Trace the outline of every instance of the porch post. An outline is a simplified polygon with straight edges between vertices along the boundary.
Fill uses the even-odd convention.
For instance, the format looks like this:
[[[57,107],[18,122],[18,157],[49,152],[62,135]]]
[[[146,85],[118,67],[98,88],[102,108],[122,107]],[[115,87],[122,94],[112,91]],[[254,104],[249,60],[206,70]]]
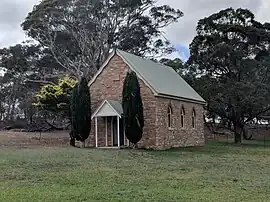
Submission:
[[[96,148],[98,148],[98,129],[97,124],[98,120],[97,122],[97,117],[95,117],[95,132],[96,144]]]
[[[106,148],[108,145],[108,137],[107,124],[107,116],[105,119],[105,126],[106,140]]]
[[[111,146],[113,147],[114,146],[113,141],[113,123],[114,117],[111,117]]]
[[[118,142],[118,146],[120,149],[120,119],[118,115],[117,118],[117,128]]]

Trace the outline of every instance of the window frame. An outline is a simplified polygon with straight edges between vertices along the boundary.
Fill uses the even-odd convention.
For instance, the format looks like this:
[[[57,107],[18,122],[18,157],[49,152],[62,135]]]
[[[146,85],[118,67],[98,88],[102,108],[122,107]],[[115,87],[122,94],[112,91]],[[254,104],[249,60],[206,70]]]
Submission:
[[[180,126],[181,128],[185,128],[185,109],[183,105],[181,106],[180,117]]]
[[[191,119],[192,123],[192,128],[195,129],[196,129],[196,121],[197,123],[196,118],[196,112],[194,107],[192,110],[192,121]]]
[[[169,104],[167,110],[167,120],[168,128],[171,129],[173,124],[173,112],[171,104]]]

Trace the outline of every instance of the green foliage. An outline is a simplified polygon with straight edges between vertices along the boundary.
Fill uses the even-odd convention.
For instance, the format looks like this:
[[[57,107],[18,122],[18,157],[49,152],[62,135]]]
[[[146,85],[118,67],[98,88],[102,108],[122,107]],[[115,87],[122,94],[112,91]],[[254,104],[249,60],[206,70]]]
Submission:
[[[33,102],[36,102],[35,94],[40,90],[42,85],[55,82],[67,73],[61,74],[62,70],[52,57],[47,48],[44,48],[29,41],[6,48],[0,49],[0,90],[1,98],[0,105],[5,108],[5,113],[0,113],[0,116],[4,119],[10,120],[15,118],[19,114],[24,113],[29,122],[32,122],[32,118],[36,112],[32,105]]]
[[[61,79],[60,78],[57,84],[48,84],[42,87],[40,91],[36,93],[36,101],[34,105],[35,106],[39,109],[48,111],[53,112],[62,113],[67,116],[69,112],[69,106],[70,98],[72,90],[76,84],[78,82],[74,79],[69,77],[65,77]]]
[[[207,109],[210,113],[232,122],[234,126],[235,138],[235,142],[241,142],[241,132],[245,124],[257,117],[262,113],[269,110],[270,96],[270,71],[269,60],[270,30],[269,24],[262,24],[254,19],[254,14],[248,10],[244,9],[235,9],[230,8],[221,11],[199,21],[197,28],[197,35],[193,40],[190,46],[191,56],[188,62],[191,68],[194,69],[199,77],[197,87],[200,91],[202,95],[207,101]]]
[[[71,102],[70,107],[71,117],[72,129],[71,138],[74,138],[79,141],[83,142],[89,137],[91,128],[91,102],[90,93],[87,80],[84,78],[82,78],[79,84],[76,85],[72,91]]]
[[[142,137],[144,124],[143,105],[140,93],[140,88],[137,76],[136,76],[135,72],[132,71],[131,73],[127,73],[124,83],[122,95],[123,117],[124,117],[125,131],[126,136],[129,140],[131,143],[136,144],[140,141]]]
[[[38,41],[44,48],[49,48],[56,61],[64,68],[78,79],[82,76],[92,76],[108,56],[109,52],[112,48],[118,48],[139,55],[155,55],[173,52],[173,48],[168,40],[164,40],[162,29],[177,21],[183,14],[180,10],[172,8],[167,5],[155,6],[155,0],[135,0],[121,1],[93,0],[95,1],[83,0],[78,1],[72,0],[44,0],[34,7],[33,11],[29,13],[22,25],[28,36]]]
[[[173,60],[166,58],[162,58],[159,62],[167,66],[168,66],[172,67],[175,71],[181,75],[183,74],[184,69],[184,65],[182,60],[178,58],[176,58]]]
[[[35,86],[28,86],[26,82],[31,76],[38,74],[38,71],[35,69],[36,61],[39,56],[39,46],[31,44],[24,43],[20,44],[6,48],[0,49],[0,104],[3,112],[3,106],[6,114],[0,113],[0,118],[10,120],[14,119],[19,110],[15,109],[22,104],[32,96],[35,90]]]

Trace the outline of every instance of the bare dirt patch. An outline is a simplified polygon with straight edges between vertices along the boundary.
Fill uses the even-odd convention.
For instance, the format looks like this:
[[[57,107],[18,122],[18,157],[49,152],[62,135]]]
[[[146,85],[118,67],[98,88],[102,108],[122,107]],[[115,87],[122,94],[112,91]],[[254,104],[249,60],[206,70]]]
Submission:
[[[42,133],[32,133],[8,131],[0,131],[0,149],[3,148],[11,147],[18,148],[26,148],[47,147],[67,147],[69,144],[69,135],[67,131],[62,131]]]

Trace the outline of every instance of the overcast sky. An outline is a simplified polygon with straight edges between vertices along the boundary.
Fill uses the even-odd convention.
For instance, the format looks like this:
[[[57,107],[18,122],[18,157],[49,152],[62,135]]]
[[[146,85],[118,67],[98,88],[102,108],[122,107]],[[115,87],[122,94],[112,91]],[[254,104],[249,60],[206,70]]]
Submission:
[[[159,4],[168,4],[174,8],[178,8],[183,11],[185,16],[179,20],[179,22],[166,29],[166,35],[169,40],[178,47],[181,58],[185,58],[187,54],[189,44],[195,35],[195,31],[198,20],[222,9],[230,7],[236,8],[241,7],[250,9],[255,15],[257,20],[262,21],[260,22],[270,21],[270,0],[159,0]],[[29,11],[30,12],[35,4],[41,0],[0,0],[0,47],[3,47],[13,45],[25,40],[25,36],[20,26]],[[175,56],[179,56],[176,53]]]

